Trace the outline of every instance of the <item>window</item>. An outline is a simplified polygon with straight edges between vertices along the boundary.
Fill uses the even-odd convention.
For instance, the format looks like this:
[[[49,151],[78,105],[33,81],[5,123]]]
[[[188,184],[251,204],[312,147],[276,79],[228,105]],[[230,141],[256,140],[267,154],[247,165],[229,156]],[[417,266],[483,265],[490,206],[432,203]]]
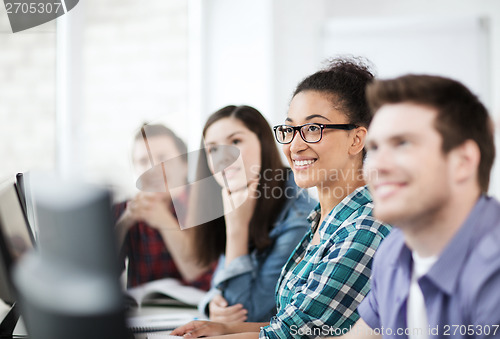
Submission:
[[[134,190],[135,177],[131,165],[131,148],[133,136],[143,122],[165,123],[187,142],[188,131],[186,127],[188,104],[188,1],[162,0],[135,1],[131,0],[86,0],[82,39],[82,84],[83,101],[81,138],[80,143],[83,156],[82,163],[84,175],[90,180],[112,185],[119,198]]]
[[[55,21],[22,32],[12,33],[6,11],[0,11],[0,131],[1,138],[0,147],[0,158],[2,162],[0,169],[0,178],[13,177],[14,173],[32,170],[50,170],[55,169],[55,112],[56,102],[55,98],[56,84],[56,38]]]

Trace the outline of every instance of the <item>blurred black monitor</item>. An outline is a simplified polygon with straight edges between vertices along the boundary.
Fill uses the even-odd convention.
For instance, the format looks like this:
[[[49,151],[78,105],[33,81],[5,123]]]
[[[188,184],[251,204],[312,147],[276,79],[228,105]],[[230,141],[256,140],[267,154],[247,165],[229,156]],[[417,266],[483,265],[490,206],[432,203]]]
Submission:
[[[54,339],[61,338],[84,339],[122,339],[130,337],[125,322],[125,310],[122,293],[119,282],[119,269],[115,235],[113,231],[111,209],[111,193],[104,188],[82,182],[74,178],[63,179],[56,175],[40,173],[33,176],[32,187],[36,211],[37,227],[40,231],[37,240],[37,251],[30,251],[15,259],[16,263],[13,269],[13,284],[26,328],[32,339]],[[2,201],[0,189],[0,215]]]
[[[22,207],[26,215],[27,207],[26,203],[25,182],[25,178],[23,173],[17,173],[16,176],[16,180],[15,184],[19,198]]]
[[[14,305],[17,299],[14,286],[11,277],[11,271],[14,265],[24,253],[34,247],[34,238],[28,223],[18,185],[12,180],[8,180],[0,183],[0,298],[6,303],[10,305]],[[0,325],[0,335],[13,330],[17,319],[14,308],[12,308]]]
[[[18,193],[19,199],[27,220],[27,224],[29,225],[32,234],[36,242],[37,236],[37,227],[36,223],[34,203],[33,199],[33,195],[31,191],[30,180],[31,176],[29,172],[23,173],[17,173],[15,185]]]

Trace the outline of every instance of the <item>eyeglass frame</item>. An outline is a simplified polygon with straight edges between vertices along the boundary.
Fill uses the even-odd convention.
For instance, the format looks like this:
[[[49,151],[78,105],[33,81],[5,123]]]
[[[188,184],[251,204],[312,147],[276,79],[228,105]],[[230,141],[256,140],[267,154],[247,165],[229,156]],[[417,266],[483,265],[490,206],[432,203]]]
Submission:
[[[274,126],[273,129],[275,138],[278,143],[283,144],[290,144],[293,140],[298,131],[303,141],[307,143],[317,143],[322,140],[323,132],[325,128],[331,129],[344,130],[352,130],[360,126],[353,124],[328,124],[312,123],[309,123],[298,126],[294,126],[283,124]],[[312,125],[319,126],[320,130],[320,138],[316,141],[307,141],[302,133],[302,127]],[[282,126],[286,126],[293,129],[293,134],[292,139],[288,142],[279,142],[277,135],[277,129]]]

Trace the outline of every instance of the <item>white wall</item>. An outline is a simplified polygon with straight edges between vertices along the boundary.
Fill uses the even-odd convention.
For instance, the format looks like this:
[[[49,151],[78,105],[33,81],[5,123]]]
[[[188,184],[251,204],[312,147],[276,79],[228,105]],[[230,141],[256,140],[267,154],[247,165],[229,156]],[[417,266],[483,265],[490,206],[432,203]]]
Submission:
[[[206,0],[203,4],[203,19],[204,23],[203,40],[203,89],[204,117],[221,107],[232,103],[252,105],[261,111],[272,124],[280,122],[284,119],[291,93],[297,82],[317,68],[321,47],[319,39],[325,17],[324,0],[313,0],[309,1],[299,0]]]
[[[224,106],[231,104],[250,104],[265,113],[271,111],[272,93],[271,83],[272,79],[272,30],[271,3],[267,0],[238,1],[230,0],[207,0],[204,4],[204,18],[205,23],[203,35],[204,58],[203,65],[204,88],[203,92],[204,112],[205,116]]]
[[[270,119],[272,124],[282,123],[286,117],[289,101],[294,90],[299,81],[316,71],[321,61],[321,39],[323,24],[327,18],[324,4],[329,0],[275,0],[273,8],[273,33],[274,39],[272,59],[273,65],[273,111]]]
[[[327,3],[326,10],[330,19],[341,18],[383,18],[408,17],[412,16],[417,17],[434,17],[483,16],[490,19],[490,35],[489,40],[491,49],[489,53],[490,72],[491,76],[490,81],[491,103],[488,104],[492,112],[496,117],[500,116],[500,96],[492,93],[500,93],[500,1],[496,0],[484,0],[480,1],[472,0],[436,0],[432,1],[412,0],[403,1],[393,0],[386,0],[370,1],[358,0],[350,1],[332,0]],[[460,54],[455,57],[460,60]]]
[[[399,17],[347,18],[333,18],[326,23],[324,31],[324,46],[323,55],[327,57],[337,54],[346,54],[361,55],[368,58],[374,65],[377,77],[382,78],[391,78],[409,73],[432,74],[454,78],[462,82],[486,104],[490,105],[490,90],[489,39],[490,27],[488,18],[473,15],[459,16],[412,16]]]

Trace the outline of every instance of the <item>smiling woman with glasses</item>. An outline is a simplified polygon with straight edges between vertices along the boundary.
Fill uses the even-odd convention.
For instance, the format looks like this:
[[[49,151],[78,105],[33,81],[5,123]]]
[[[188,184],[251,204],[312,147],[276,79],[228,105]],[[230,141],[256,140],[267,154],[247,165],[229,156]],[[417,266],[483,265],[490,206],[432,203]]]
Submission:
[[[381,241],[390,233],[390,227],[375,220],[372,215],[372,199],[365,185],[362,170],[364,155],[364,142],[370,117],[365,97],[365,86],[374,79],[367,66],[354,60],[337,59],[326,69],[309,76],[298,85],[291,100],[285,124],[274,127],[275,139],[283,145],[282,149],[293,171],[296,184],[303,188],[317,188],[319,203],[307,218],[311,227],[284,266],[276,288],[277,313],[269,323],[234,323],[192,322],[174,331],[172,334],[190,337],[238,334],[235,338],[313,338],[344,333],[358,320],[357,306],[368,292],[372,258]],[[298,131],[301,137],[295,137]]]

